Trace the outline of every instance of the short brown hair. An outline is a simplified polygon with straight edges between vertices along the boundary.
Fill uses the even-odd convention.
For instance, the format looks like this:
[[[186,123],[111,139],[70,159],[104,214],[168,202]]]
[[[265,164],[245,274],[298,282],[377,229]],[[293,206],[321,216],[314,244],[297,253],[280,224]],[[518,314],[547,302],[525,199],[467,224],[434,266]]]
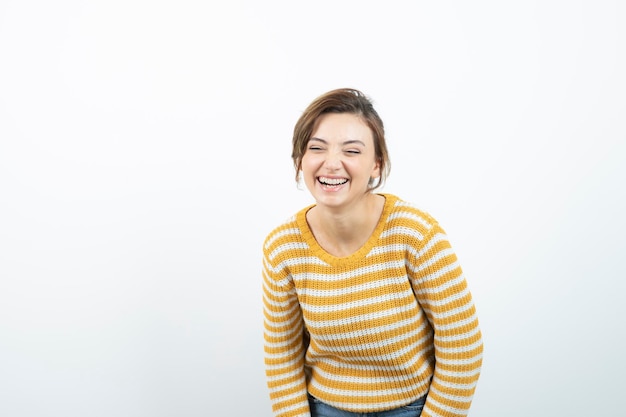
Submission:
[[[389,174],[390,168],[390,162],[385,138],[383,122],[374,108],[371,100],[360,91],[352,88],[342,88],[330,91],[316,98],[305,110],[294,127],[293,138],[292,158],[296,172],[296,181],[301,167],[303,155],[306,151],[308,143],[318,120],[321,115],[329,113],[349,113],[359,116],[371,130],[375,148],[375,153],[380,169],[380,179],[370,187],[370,191],[382,185]]]

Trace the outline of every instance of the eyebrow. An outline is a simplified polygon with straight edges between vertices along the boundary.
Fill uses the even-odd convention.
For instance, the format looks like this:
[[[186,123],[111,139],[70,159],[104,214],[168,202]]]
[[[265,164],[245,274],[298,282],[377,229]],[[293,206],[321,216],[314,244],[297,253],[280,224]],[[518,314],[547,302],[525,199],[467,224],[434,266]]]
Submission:
[[[366,147],[365,143],[363,141],[354,139],[355,140],[349,140],[342,142],[342,145],[359,144],[363,146],[364,147]],[[314,137],[313,136],[310,140],[310,141],[314,141],[313,140],[321,142],[325,144],[329,144],[328,143],[326,140],[320,138]]]

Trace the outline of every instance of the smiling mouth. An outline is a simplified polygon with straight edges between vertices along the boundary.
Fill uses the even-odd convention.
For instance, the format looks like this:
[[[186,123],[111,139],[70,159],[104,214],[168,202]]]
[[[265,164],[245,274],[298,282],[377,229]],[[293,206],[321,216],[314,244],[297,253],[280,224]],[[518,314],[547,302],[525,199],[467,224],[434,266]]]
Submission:
[[[325,186],[333,187],[342,185],[348,182],[348,179],[344,178],[336,178],[318,177],[318,182]]]

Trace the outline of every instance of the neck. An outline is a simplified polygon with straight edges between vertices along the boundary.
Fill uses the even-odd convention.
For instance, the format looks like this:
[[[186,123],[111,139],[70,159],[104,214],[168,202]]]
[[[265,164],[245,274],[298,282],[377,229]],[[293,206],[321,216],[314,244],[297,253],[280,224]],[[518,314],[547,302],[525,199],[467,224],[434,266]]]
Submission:
[[[341,230],[344,229],[348,231],[362,225],[367,222],[371,214],[377,209],[380,196],[369,192],[361,198],[353,202],[348,206],[337,207],[318,205],[315,207],[317,217],[321,224],[326,228]]]
[[[307,218],[312,231],[319,243],[328,251],[334,254],[346,255],[355,251],[368,240],[378,224],[384,203],[384,198],[379,195],[369,193],[349,208],[338,209],[324,206],[316,206],[308,213]]]

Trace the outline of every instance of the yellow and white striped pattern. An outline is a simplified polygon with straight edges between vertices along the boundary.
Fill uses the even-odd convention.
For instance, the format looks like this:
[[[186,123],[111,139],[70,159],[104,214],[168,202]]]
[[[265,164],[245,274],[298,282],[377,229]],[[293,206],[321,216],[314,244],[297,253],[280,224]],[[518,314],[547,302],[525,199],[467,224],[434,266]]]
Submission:
[[[306,222],[307,207],[270,233],[264,243],[263,281],[265,325],[265,357],[268,385],[275,415],[282,417],[310,416],[307,393],[332,406],[355,412],[374,412],[401,407],[428,393],[422,416],[467,416],[482,363],[482,339],[471,296],[461,269],[443,230],[432,217],[391,194],[383,194],[386,200],[381,220],[371,238],[360,250],[348,257],[337,258],[327,253],[317,244]],[[305,328],[310,335],[310,345],[302,339]]]

